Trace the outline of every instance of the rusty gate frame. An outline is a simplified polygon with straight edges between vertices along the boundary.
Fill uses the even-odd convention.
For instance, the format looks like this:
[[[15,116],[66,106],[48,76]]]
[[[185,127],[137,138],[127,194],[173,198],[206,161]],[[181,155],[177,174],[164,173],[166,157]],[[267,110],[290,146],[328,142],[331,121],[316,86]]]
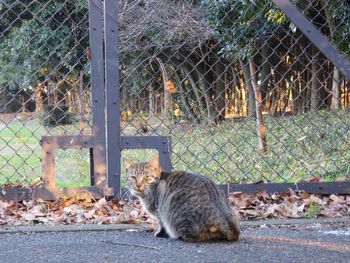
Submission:
[[[43,136],[41,141],[42,147],[42,172],[43,188],[26,188],[0,189],[0,199],[13,200],[37,199],[52,200],[65,196],[69,197],[76,195],[86,197],[100,198],[104,196],[112,196],[119,197],[121,193],[121,150],[126,149],[156,149],[159,153],[161,166],[166,171],[171,171],[171,138],[167,136],[121,136],[120,119],[119,73],[117,16],[118,10],[117,1],[111,0],[89,0],[89,26],[91,57],[91,82],[93,118],[92,127],[92,135],[60,136]],[[56,187],[55,170],[55,153],[57,149],[69,149],[67,148],[77,149],[88,148],[90,155],[90,169],[91,187],[74,187],[60,188]],[[284,13],[305,35],[346,77],[350,80],[350,63],[346,59],[289,0],[272,0]],[[226,192],[236,191],[251,192],[263,189],[269,193],[286,191],[290,188],[296,190],[304,190],[311,193],[328,194],[350,194],[350,182],[298,182],[294,183],[227,184],[219,186]]]

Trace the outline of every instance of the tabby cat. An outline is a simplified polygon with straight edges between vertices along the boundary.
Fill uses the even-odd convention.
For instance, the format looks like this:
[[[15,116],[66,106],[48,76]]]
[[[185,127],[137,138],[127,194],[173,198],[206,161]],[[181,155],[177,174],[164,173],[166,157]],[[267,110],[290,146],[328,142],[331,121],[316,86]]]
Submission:
[[[158,156],[154,156],[149,162],[135,163],[125,160],[126,169],[126,176],[128,187],[131,193],[139,199],[143,209],[153,217],[158,220],[159,226],[155,234],[156,237],[168,237],[193,242],[200,242],[218,240],[225,240],[232,241],[238,239],[240,232],[239,223],[228,204],[227,200],[214,183],[209,179],[200,175],[186,172],[176,171],[169,173],[162,171],[159,163]]]

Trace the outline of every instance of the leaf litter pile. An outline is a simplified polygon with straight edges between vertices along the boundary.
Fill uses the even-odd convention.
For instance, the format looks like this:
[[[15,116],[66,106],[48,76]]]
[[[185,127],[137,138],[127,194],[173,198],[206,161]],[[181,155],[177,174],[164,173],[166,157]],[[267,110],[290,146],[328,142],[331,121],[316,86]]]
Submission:
[[[56,201],[42,201],[44,200],[18,202],[10,201],[8,202],[0,200],[0,226],[42,224],[47,225],[70,224],[146,224],[155,225],[153,219],[149,218],[136,200],[112,200],[108,201],[104,198],[99,200],[89,199],[80,200],[76,195],[72,198],[62,198]],[[331,217],[350,216],[350,195],[333,195],[323,196],[301,192],[295,192],[290,189],[288,193],[275,194],[269,195],[264,191],[260,191],[250,194],[239,192],[233,192],[228,197],[229,203],[239,215],[241,220],[258,220],[270,218],[302,218]]]

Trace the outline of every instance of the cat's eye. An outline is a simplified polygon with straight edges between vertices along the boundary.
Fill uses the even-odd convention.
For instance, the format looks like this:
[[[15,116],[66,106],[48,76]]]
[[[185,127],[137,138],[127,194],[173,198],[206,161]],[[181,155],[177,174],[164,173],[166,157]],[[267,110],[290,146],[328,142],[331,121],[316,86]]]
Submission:
[[[132,175],[128,177],[132,180],[136,180],[136,176]]]

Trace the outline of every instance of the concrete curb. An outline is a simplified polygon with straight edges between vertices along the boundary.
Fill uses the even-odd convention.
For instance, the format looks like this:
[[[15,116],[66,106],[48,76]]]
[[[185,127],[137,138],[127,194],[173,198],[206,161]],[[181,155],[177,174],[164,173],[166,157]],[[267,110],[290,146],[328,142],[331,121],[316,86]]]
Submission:
[[[326,224],[331,224],[346,223],[350,224],[350,217],[339,217],[335,218],[325,218],[303,219],[273,219],[254,221],[242,221],[240,222],[242,227],[244,228],[251,227],[259,227],[263,225],[270,226],[294,226],[292,225],[301,226],[305,225]]]
[[[52,226],[48,225],[22,226],[6,226],[0,227],[0,234],[14,234],[18,233],[25,234],[36,233],[59,232],[69,232],[92,231],[152,231],[151,227],[146,224],[125,224],[103,225],[97,225],[89,224],[87,225],[56,225]],[[341,217],[337,218],[328,218],[306,219],[274,219],[255,221],[242,221],[240,222],[242,229],[253,227],[268,226],[300,226],[320,224],[329,224],[348,223],[350,226],[350,217]]]
[[[93,231],[150,231],[152,230],[149,225],[143,224],[125,224],[105,225],[89,224],[84,225],[46,225],[24,226],[12,226],[0,227],[0,234],[11,234],[19,233],[26,234],[35,233],[58,232],[70,232]]]

